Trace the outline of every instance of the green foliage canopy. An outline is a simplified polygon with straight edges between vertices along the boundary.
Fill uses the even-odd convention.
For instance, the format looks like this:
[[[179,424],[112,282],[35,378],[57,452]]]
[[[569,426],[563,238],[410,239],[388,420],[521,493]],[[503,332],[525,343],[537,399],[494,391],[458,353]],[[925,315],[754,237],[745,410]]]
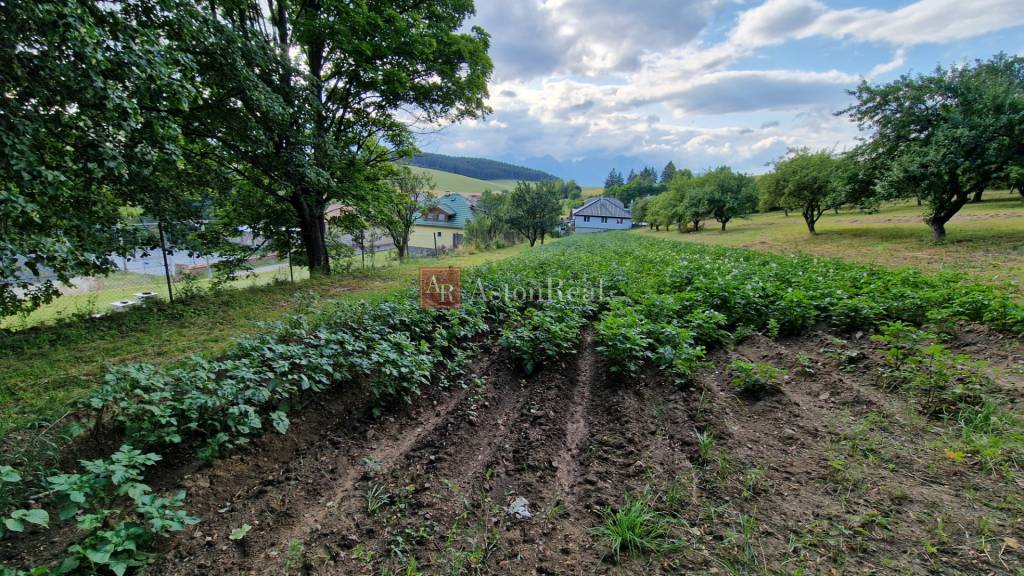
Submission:
[[[883,198],[920,198],[927,207],[925,220],[937,241],[946,237],[945,225],[967,202],[1017,167],[1024,165],[1024,57],[1001,54],[987,60],[947,69],[940,67],[929,75],[905,76],[886,84],[873,86],[864,81],[852,94],[858,102],[842,112],[871,134],[869,140],[855,151],[859,159],[880,164],[878,192]]]

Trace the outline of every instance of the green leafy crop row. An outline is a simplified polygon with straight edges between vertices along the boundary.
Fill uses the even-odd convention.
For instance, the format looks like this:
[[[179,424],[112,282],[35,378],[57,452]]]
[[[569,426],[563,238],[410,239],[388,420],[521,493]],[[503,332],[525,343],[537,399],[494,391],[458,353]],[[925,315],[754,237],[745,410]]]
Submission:
[[[700,363],[706,350],[731,342],[734,333],[760,331],[773,336],[798,335],[819,324],[843,331],[872,331],[885,322],[902,321],[917,325],[965,320],[983,322],[1010,333],[1024,334],[1024,307],[994,288],[966,283],[953,274],[926,275],[909,269],[893,270],[810,257],[789,257],[744,250],[665,241],[623,234],[572,237],[480,272],[490,281],[538,287],[546,295],[564,293],[570,288],[600,290],[597,304],[586,310],[601,312],[594,328],[599,350],[609,361],[610,370],[635,378],[648,364],[671,369],[684,381]]]

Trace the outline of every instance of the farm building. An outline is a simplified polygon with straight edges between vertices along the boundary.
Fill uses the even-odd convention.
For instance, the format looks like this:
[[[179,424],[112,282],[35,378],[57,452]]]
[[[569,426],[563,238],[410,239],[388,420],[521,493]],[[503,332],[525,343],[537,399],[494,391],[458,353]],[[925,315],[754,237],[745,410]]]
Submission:
[[[597,197],[587,201],[584,205],[572,211],[572,223],[577,233],[600,232],[598,231],[628,229],[632,227],[631,212],[619,200],[607,197]]]
[[[464,240],[464,230],[467,223],[472,217],[472,200],[458,194],[450,193],[439,198],[435,206],[423,212],[416,220],[410,235],[409,247],[412,253],[424,254],[428,253],[432,254],[434,250],[448,250],[460,247]]]

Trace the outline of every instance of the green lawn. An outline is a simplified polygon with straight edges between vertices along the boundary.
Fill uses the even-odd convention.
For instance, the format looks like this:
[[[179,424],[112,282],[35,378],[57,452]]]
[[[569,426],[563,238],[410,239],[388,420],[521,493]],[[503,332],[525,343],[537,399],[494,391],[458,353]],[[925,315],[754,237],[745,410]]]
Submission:
[[[699,233],[680,233],[675,230],[656,232],[638,229],[636,233],[678,240],[756,249],[786,254],[806,254],[895,267],[908,266],[931,272],[942,271],[962,272],[982,282],[998,285],[1017,294],[1024,294],[1024,205],[1017,193],[989,192],[983,204],[967,204],[947,226],[948,238],[939,245],[932,240],[930,229],[921,221],[921,208],[911,204],[889,205],[876,214],[847,211],[825,214],[817,225],[818,235],[809,235],[800,214],[792,213],[788,218],[782,213],[756,214],[748,218],[731,222],[725,232],[719,232],[717,221],[707,221],[707,228]]]
[[[501,180],[491,181],[477,179],[452,173],[425,168],[410,167],[414,170],[430,175],[434,180],[434,189],[435,193],[455,192],[461,194],[479,194],[488,189],[494,191],[510,190],[514,185],[514,181]]]
[[[163,299],[167,299],[168,291],[164,276],[136,273],[118,272],[96,280],[95,285],[76,293],[68,293],[26,315],[16,316],[0,319],[0,329],[19,330],[41,324],[58,322],[76,317],[87,316],[93,313],[107,313],[112,310],[111,303],[122,300],[133,300],[134,294],[145,291],[155,292]],[[289,280],[289,269],[285,266],[279,269],[247,275],[229,283],[232,288],[245,288]],[[308,278],[308,271],[303,267],[295,267],[294,272],[296,280]],[[204,277],[196,280],[198,287],[207,287],[212,282]],[[172,287],[176,294],[183,289],[181,282],[176,279]]]
[[[437,259],[419,259],[371,270],[357,270],[338,276],[266,284],[205,294],[174,306],[162,303],[152,307],[96,318],[69,318],[54,324],[35,326],[16,331],[0,332],[0,439],[15,430],[45,425],[66,412],[95,384],[107,365],[129,362],[171,363],[194,354],[211,357],[222,353],[237,336],[257,330],[259,322],[280,319],[314,294],[321,299],[357,298],[414,285],[418,267],[435,265],[468,267],[512,256],[525,248],[521,245],[491,252],[457,254]]]

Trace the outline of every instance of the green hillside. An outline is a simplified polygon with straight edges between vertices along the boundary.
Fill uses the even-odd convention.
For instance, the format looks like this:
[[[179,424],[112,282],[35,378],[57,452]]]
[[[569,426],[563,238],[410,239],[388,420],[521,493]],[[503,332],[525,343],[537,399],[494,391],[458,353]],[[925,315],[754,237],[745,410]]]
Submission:
[[[405,164],[447,172],[488,181],[503,180],[516,180],[535,181],[557,179],[554,175],[546,172],[505,162],[485,158],[452,156],[432,153],[422,153],[403,161]]]
[[[495,191],[510,190],[514,184],[507,181],[487,181],[432,169],[410,166],[411,169],[422,173],[430,174],[434,181],[434,191],[439,193],[452,192],[463,194],[481,194],[486,188]]]

